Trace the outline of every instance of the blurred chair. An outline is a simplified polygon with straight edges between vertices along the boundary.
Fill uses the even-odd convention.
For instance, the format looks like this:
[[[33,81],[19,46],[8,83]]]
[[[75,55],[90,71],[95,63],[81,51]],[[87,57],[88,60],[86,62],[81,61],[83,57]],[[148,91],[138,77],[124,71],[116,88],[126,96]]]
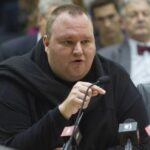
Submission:
[[[150,83],[147,83],[143,84],[139,84],[137,87],[137,88],[141,94],[144,101],[144,105],[145,104],[148,115],[149,120],[150,122]]]

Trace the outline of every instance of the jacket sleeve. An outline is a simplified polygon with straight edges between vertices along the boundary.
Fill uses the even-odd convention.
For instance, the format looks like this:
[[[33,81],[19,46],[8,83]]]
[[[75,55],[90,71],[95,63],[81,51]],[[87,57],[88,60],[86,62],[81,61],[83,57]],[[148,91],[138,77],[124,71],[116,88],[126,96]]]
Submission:
[[[62,116],[57,107],[48,111],[47,113],[36,122],[32,124],[31,115],[29,109],[29,107],[26,101],[26,97],[22,88],[18,85],[4,79],[1,79],[0,82],[0,144],[15,148],[19,150],[45,150],[54,149],[57,145],[60,138],[60,135],[63,129],[66,124],[67,120]]]

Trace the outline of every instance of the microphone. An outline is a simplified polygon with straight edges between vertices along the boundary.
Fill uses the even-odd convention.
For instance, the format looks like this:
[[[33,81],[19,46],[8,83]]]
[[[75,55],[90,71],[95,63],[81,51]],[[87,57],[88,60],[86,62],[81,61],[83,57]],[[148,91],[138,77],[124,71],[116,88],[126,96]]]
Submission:
[[[65,127],[61,135],[61,136],[65,138],[66,136],[68,139],[69,135],[70,137],[67,143],[63,146],[63,150],[72,150],[72,149],[76,150],[76,145],[77,147],[78,146],[82,138],[82,136],[80,132],[78,127],[79,127],[80,120],[82,119],[83,115],[84,111],[83,113],[83,108],[86,98],[88,94],[89,89],[93,86],[96,85],[106,83],[110,80],[109,76],[101,76],[103,77],[99,77],[97,81],[92,84],[88,87],[84,96],[82,104],[80,109],[79,110],[75,123],[76,124],[70,127]],[[72,142],[75,145],[75,146],[72,146]]]
[[[97,81],[91,85],[98,85],[100,82],[100,84],[107,83],[109,80],[110,82],[110,77],[105,75],[106,76],[99,77]]]
[[[119,131],[120,141],[121,147],[122,145],[125,149],[126,150],[132,150],[134,146],[136,147],[139,143],[138,127],[137,122],[133,119],[126,119],[124,122],[124,123],[119,124]]]

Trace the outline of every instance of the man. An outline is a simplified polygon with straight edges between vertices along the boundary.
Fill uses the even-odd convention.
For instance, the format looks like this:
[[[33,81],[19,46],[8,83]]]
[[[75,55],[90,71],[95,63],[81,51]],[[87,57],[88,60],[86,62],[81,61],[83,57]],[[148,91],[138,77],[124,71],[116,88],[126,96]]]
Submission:
[[[36,44],[45,33],[46,20],[46,16],[50,13],[58,6],[65,4],[70,4],[72,3],[71,0],[39,0],[38,9],[38,18],[37,22],[39,30],[39,32],[33,35],[27,35],[20,37],[17,38],[6,42],[0,45],[0,61],[2,61],[10,57],[15,56],[21,55],[26,53],[30,51]]]
[[[74,124],[79,110],[83,108],[83,116],[80,121],[79,128],[83,138],[82,138],[78,148],[80,150],[102,150],[119,145],[118,134],[118,128],[119,124],[128,118],[134,118],[138,123],[140,136],[139,147],[143,150],[149,150],[149,139],[144,129],[148,124],[148,120],[144,106],[140,96],[137,90],[124,70],[107,60],[95,54],[95,43],[92,22],[85,12],[78,6],[74,5],[65,5],[56,8],[48,18],[48,21],[46,29],[46,34],[44,37],[31,52],[25,55],[12,58],[0,64],[0,143],[9,146],[22,150],[44,150],[51,150],[64,145],[61,136],[64,127]],[[108,76],[110,80],[109,82],[105,83],[100,82],[100,85],[93,85],[98,79],[104,76]]]
[[[137,0],[130,0],[126,2],[123,3],[121,8],[122,22],[125,30],[127,34],[127,39],[120,45],[115,45],[115,46],[104,49],[98,53],[100,53],[104,56],[115,61],[123,66],[129,74],[130,74],[131,78],[135,84],[136,85],[140,83],[145,83],[150,82],[150,70],[148,69],[150,64],[150,56],[149,47],[140,47],[143,46],[150,46],[150,5],[148,1],[146,0],[141,0],[143,1]],[[146,51],[143,50],[148,50]]]
[[[123,40],[124,35],[123,35],[120,24],[120,17],[118,12],[118,8],[115,2],[114,1],[106,0],[102,0],[100,1],[96,1],[91,4],[91,14],[95,28],[96,36],[97,37],[96,40],[97,49],[98,51],[100,47],[105,47],[122,42]]]

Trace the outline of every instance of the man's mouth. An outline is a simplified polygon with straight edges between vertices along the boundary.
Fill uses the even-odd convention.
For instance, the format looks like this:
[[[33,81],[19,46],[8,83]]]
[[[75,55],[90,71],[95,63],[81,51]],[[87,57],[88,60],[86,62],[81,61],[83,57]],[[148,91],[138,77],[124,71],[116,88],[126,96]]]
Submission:
[[[80,58],[79,60],[75,60],[74,62],[82,62],[82,60]]]

